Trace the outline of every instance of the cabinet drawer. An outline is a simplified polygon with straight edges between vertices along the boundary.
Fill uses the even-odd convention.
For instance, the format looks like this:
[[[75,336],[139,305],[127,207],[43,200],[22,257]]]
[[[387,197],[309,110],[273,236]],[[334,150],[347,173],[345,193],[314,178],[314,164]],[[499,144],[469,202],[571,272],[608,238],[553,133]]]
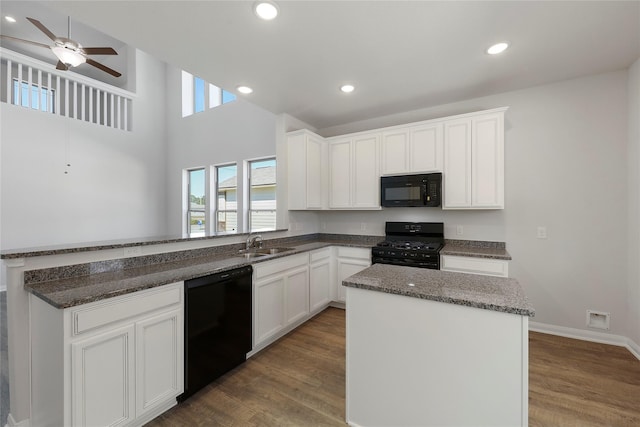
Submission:
[[[183,292],[182,287],[182,282],[163,286],[91,304],[86,305],[81,308],[71,310],[73,330],[72,335],[78,335],[109,324],[177,304],[181,302]]]
[[[441,269],[444,271],[450,271],[493,276],[508,277],[508,261],[502,260],[483,258],[463,257],[457,256],[443,255],[441,261]]]
[[[314,251],[313,250],[310,254],[310,262],[312,263],[331,257],[331,248],[323,248],[325,249],[321,249]]]
[[[342,247],[338,247],[338,257],[349,258],[356,258],[366,260],[370,260],[371,253],[371,249],[367,248]]]
[[[296,255],[286,256],[282,258],[253,265],[255,277],[257,279],[281,272],[289,269],[308,264],[309,257],[308,252]]]

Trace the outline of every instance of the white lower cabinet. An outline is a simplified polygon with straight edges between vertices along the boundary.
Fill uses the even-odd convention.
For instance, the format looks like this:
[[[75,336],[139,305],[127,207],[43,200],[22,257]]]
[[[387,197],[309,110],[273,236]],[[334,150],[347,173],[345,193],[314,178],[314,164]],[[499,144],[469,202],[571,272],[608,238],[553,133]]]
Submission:
[[[344,303],[346,300],[346,292],[344,286],[342,286],[342,281],[348,277],[363,270],[371,265],[371,249],[367,248],[341,247],[337,247],[337,259],[336,263],[337,267],[337,279],[336,283],[337,289],[336,295],[337,295],[336,301]]]
[[[308,253],[284,257],[254,265],[254,336],[253,348],[254,352],[272,342],[283,334],[290,327],[309,315],[309,280]]]
[[[445,255],[441,255],[441,271],[459,272],[482,275],[504,277],[508,277],[508,261],[499,259],[482,258],[461,256]]]
[[[319,311],[328,305],[332,300],[334,293],[332,290],[333,279],[332,281],[332,258],[333,248],[330,247],[310,252],[310,265],[309,269],[310,283],[310,293],[309,297],[310,311],[313,312]]]
[[[176,403],[176,397],[183,392],[183,282],[155,288],[66,309],[58,309],[34,296],[30,295],[32,337],[32,425],[45,426],[117,426],[140,425],[157,416]]]

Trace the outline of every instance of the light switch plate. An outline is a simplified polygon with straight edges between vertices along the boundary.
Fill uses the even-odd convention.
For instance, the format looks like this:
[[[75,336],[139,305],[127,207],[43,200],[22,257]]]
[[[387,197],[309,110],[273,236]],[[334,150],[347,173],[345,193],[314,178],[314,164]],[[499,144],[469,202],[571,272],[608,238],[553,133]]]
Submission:
[[[540,239],[547,239],[547,228],[544,226],[538,226],[537,229],[537,238]]]

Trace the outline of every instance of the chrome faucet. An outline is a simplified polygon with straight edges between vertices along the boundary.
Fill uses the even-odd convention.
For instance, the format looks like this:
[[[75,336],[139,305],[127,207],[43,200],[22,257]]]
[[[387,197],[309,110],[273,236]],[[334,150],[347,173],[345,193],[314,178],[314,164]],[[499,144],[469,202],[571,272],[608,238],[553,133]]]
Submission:
[[[262,248],[263,244],[261,235],[256,235],[254,236],[250,234],[247,238],[246,242],[246,246],[245,248],[247,251],[253,248]]]

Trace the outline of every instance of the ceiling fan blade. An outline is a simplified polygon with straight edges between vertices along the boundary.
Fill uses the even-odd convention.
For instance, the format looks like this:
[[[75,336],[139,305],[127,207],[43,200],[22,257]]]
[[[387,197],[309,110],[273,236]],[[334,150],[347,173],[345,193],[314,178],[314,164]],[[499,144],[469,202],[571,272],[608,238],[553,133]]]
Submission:
[[[68,66],[62,62],[60,61],[59,60],[56,66],[56,69],[66,71],[68,70]]]
[[[93,60],[89,58],[86,58],[86,63],[87,63],[97,68],[110,74],[115,77],[120,77],[121,75],[122,74],[108,67]]]
[[[0,35],[0,37],[6,39],[14,41],[21,42],[41,47],[49,49],[51,47],[48,45],[44,44],[27,40],[14,37],[5,35]]]
[[[39,21],[35,19],[27,17],[26,19],[28,20],[39,29],[53,41],[55,41],[57,37],[47,28]]]
[[[118,54],[113,48],[109,47],[82,47],[82,52],[83,50],[85,54],[90,55],[118,55]]]

